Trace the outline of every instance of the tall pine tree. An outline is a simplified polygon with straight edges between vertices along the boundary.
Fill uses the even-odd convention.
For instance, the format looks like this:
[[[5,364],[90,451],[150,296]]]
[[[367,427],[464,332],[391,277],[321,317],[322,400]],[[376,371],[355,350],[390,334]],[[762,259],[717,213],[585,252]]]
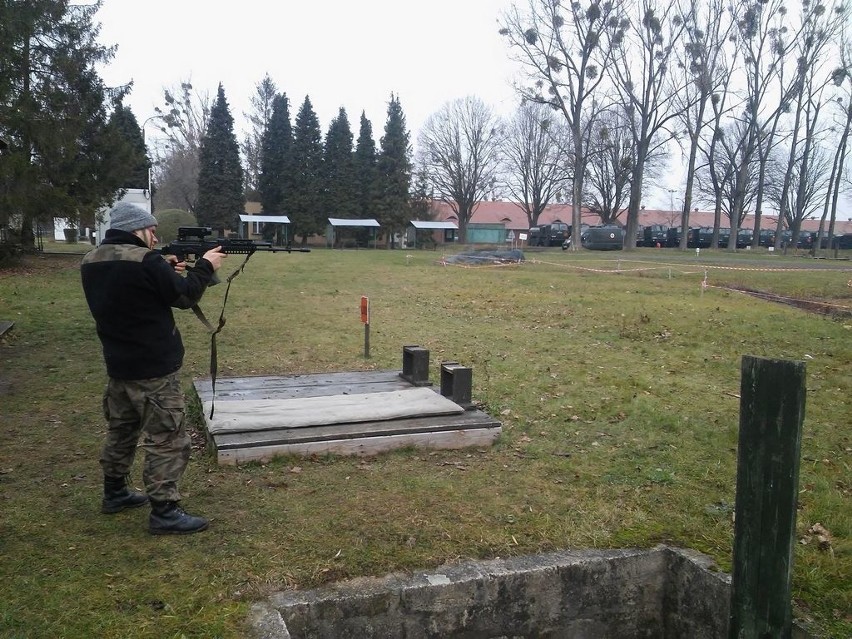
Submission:
[[[210,112],[210,119],[205,135],[202,139],[199,158],[197,217],[199,224],[216,229],[222,236],[226,228],[239,228],[239,215],[244,213],[243,174],[240,162],[239,149],[233,130],[233,119],[230,113],[222,84],[219,83],[216,101]]]
[[[260,177],[262,169],[263,139],[271,121],[277,90],[275,83],[267,73],[261,81],[255,86],[255,93],[250,100],[252,111],[244,114],[250,125],[250,130],[246,135],[241,145],[245,168],[244,175],[246,197],[250,200],[255,200],[259,197],[260,185]]]
[[[356,205],[356,189],[353,153],[353,137],[345,109],[341,107],[337,118],[333,119],[327,132],[324,151],[324,172],[326,208],[330,217],[347,218],[355,218]]]
[[[289,111],[289,101],[285,94],[278,94],[273,100],[271,116],[261,142],[259,189],[259,194],[262,210],[265,214],[274,215],[286,214],[288,210],[287,198],[292,190],[292,159],[293,137]],[[263,229],[264,238],[270,239],[274,233],[278,234],[277,244],[282,244],[283,234],[279,224],[276,229]]]
[[[288,176],[288,165],[291,161],[293,143],[292,130],[289,112],[289,101],[285,94],[279,94],[274,98],[271,117],[261,143],[261,160],[260,165],[261,171],[259,180],[260,188],[260,200],[263,212],[271,215],[280,214],[285,211],[284,202],[286,183]]]
[[[322,197],[323,188],[322,179],[323,148],[321,131],[318,119],[313,109],[309,96],[306,97],[295,119],[293,151],[292,189],[287,199],[290,206],[288,213],[294,235],[301,235],[303,246],[307,241],[308,236],[324,232],[326,217]]]
[[[354,198],[356,206],[355,217],[371,219],[377,217],[376,208],[376,203],[379,190],[377,164],[377,153],[371,123],[363,111],[360,120],[359,136],[356,145],[354,157],[354,166],[356,194]]]
[[[142,131],[135,116],[131,110],[118,101],[110,118],[110,123],[115,126],[119,134],[127,141],[126,156],[122,158],[128,169],[128,173],[121,186],[127,189],[149,189],[149,171],[151,164],[147,154],[147,149]]]
[[[379,185],[378,216],[381,225],[388,235],[388,246],[395,247],[395,234],[403,233],[411,217],[409,196],[412,172],[410,135],[406,128],[406,122],[399,99],[392,95],[388,107],[385,131],[380,143],[380,151],[377,164]]]

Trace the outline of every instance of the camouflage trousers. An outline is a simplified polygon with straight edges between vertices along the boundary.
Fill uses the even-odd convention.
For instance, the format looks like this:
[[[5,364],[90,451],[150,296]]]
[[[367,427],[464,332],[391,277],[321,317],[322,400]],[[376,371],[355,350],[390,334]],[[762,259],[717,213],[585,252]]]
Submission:
[[[191,441],[185,427],[185,402],[177,372],[165,377],[141,380],[119,380],[110,378],[104,394],[103,409],[108,426],[100,461],[105,476],[120,477],[128,475],[132,466],[140,436],[144,453],[143,478],[145,489],[150,499],[158,501],[179,501],[180,497],[177,485],[185,470],[190,457]]]

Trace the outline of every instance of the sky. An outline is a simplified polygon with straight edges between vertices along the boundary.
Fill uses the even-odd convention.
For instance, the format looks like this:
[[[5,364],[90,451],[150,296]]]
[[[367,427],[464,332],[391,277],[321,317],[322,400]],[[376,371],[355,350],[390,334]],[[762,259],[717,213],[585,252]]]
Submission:
[[[267,0],[212,1],[188,0],[105,0],[95,19],[101,23],[100,43],[117,46],[115,57],[100,73],[108,86],[118,86],[133,81],[133,91],[125,101],[141,124],[155,113],[154,106],[163,106],[163,89],[190,79],[195,91],[209,93],[212,102],[221,81],[235,124],[235,132],[241,141],[246,128],[244,113],[251,110],[250,100],[266,73],[290,100],[292,120],[308,95],[324,132],[343,106],[356,138],[362,110],[370,121],[377,144],[383,132],[391,93],[399,98],[413,142],[426,119],[447,102],[475,94],[502,116],[512,112],[517,101],[511,84],[518,68],[509,58],[509,49],[498,31],[498,15],[512,4],[510,0],[430,0],[426,3],[401,0],[304,0],[278,3]],[[149,124],[145,135],[156,136],[156,129]]]

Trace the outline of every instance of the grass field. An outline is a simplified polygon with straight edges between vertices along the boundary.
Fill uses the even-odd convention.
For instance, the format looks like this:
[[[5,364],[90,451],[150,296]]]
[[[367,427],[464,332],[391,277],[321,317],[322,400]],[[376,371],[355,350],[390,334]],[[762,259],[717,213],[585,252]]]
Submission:
[[[99,345],[79,284],[79,256],[44,255],[0,270],[0,319],[16,323],[0,342],[0,638],[236,638],[245,636],[249,604],[275,589],[306,588],[348,577],[427,568],[469,558],[505,557],[572,547],[645,547],[664,542],[706,552],[727,572],[731,562],[741,357],[750,355],[806,361],[807,389],[793,590],[794,615],[824,637],[852,636],[852,473],[852,262],[753,253],[654,251],[570,254],[554,249],[532,253],[523,265],[468,268],[440,265],[441,251],[315,251],[309,254],[257,254],[233,284],[218,345],[219,376],[401,368],[402,345],[417,344],[430,349],[433,382],[441,360],[452,359],[473,367],[473,399],[503,423],[503,436],[493,448],[438,452],[411,449],[371,458],[282,458],[267,464],[219,466],[205,453],[201,436],[182,484],[186,509],[211,518],[209,532],[167,539],[147,534],[147,509],[100,515],[101,394],[106,380]],[[191,312],[177,318],[187,349],[183,380],[189,393],[193,377],[208,376],[209,339]],[[818,314],[734,291],[734,287],[830,302],[835,315]],[[371,357],[365,360],[358,302],[363,294],[371,300]],[[219,315],[225,286],[211,288],[202,304],[209,317]],[[830,537],[821,547],[809,530],[819,522]],[[237,268],[242,256],[231,256],[222,272]],[[138,459],[132,479],[141,482]]]

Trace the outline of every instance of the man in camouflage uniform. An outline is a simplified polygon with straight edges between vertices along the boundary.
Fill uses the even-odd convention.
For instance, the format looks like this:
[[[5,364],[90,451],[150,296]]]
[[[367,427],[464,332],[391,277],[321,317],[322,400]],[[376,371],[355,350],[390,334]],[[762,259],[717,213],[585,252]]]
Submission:
[[[173,256],[164,256],[152,250],[158,242],[155,232],[158,220],[140,207],[122,201],[110,211],[110,227],[101,245],[84,256],[81,267],[83,289],[101,341],[109,380],[104,394],[103,407],[108,426],[100,462],[104,476],[103,513],[114,513],[152,503],[148,530],[153,534],[186,534],[205,530],[209,524],[205,518],[190,515],[179,507],[180,494],[177,485],[190,458],[190,439],[185,428],[185,403],[178,376],[183,361],[184,349],[180,334],[175,324],[172,308],[190,308],[200,299],[225,256],[219,247],[205,253],[190,270]],[[147,495],[128,489],[127,481],[140,435],[144,452],[143,480]]]

